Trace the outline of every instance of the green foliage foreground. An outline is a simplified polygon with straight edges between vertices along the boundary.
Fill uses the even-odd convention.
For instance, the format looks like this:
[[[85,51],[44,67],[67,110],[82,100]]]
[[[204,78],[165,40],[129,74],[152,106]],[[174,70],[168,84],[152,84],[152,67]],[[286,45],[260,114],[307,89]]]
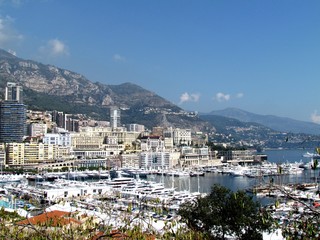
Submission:
[[[219,185],[214,185],[210,193],[206,197],[200,198],[192,202],[188,202],[182,205],[178,213],[187,224],[189,228],[197,232],[201,232],[206,235],[206,239],[226,239],[227,236],[231,236],[240,239],[262,239],[262,231],[272,230],[273,220],[268,212],[264,211],[260,206],[258,202],[253,201],[251,196],[247,195],[244,191],[237,191],[235,193],[228,189]]]

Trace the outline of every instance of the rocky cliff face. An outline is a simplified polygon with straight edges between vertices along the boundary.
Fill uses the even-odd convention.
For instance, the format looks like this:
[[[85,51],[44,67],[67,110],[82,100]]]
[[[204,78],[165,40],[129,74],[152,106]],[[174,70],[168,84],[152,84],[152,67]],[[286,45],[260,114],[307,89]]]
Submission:
[[[70,113],[85,113],[101,119],[106,119],[108,115],[106,110],[111,106],[117,106],[121,108],[129,110],[123,114],[123,124],[133,120],[137,123],[145,124],[147,127],[163,125],[163,114],[179,116],[177,113],[183,113],[182,109],[152,92],[146,90],[141,87],[131,83],[126,83],[118,85],[109,85],[91,82],[82,75],[68,70],[49,65],[45,65],[31,60],[25,60],[17,57],[5,51],[0,49],[0,95],[3,99],[5,84],[10,81],[18,83],[23,86],[25,103],[31,109],[64,111]],[[188,118],[188,114],[181,114],[189,120],[184,121],[182,126],[178,117],[170,118],[175,120],[169,124],[178,127],[188,127],[192,128],[201,129],[206,123],[198,118],[193,116]]]
[[[0,65],[1,87],[3,88],[5,84],[4,82],[11,81],[21,84],[23,87],[39,93],[63,97],[68,96],[68,100],[74,103],[80,103],[84,104],[105,106],[116,105],[123,107],[131,107],[138,103],[143,105],[141,99],[145,100],[145,105],[154,107],[163,106],[177,107],[164,99],[138,86],[128,83],[116,86],[112,86],[91,82],[82,75],[68,70],[58,68],[54,66],[41,64],[33,61],[20,59],[0,49]]]

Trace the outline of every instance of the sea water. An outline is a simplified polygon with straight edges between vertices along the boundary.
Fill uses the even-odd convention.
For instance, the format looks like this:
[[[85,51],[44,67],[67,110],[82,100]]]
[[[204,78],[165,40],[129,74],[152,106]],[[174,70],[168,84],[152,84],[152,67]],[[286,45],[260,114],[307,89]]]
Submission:
[[[266,154],[268,157],[268,161],[271,162],[275,163],[298,162],[302,161],[305,162],[309,161],[311,159],[303,157],[303,153],[304,154],[307,152],[314,152],[314,149],[291,149],[287,150],[281,149],[275,149],[273,150],[266,150],[262,152],[262,154]]]
[[[262,179],[254,178],[249,178],[245,176],[241,176],[235,177],[230,175],[213,172],[206,173],[205,172],[205,176],[193,177],[177,177],[156,175],[152,175],[148,176],[148,180],[159,182],[163,182],[165,186],[170,188],[173,187],[178,191],[185,190],[193,192],[209,193],[211,189],[214,184],[219,184],[223,186],[228,188],[233,191],[249,189],[258,184],[266,183],[272,178],[266,177]],[[261,153],[268,155],[268,161],[272,163],[276,163],[280,164],[290,162],[288,163],[300,162],[300,161],[305,163],[311,160],[308,158],[304,158],[302,155],[308,151],[311,152],[313,151],[309,149],[296,149],[288,150],[279,149],[275,150],[267,150]],[[294,174],[278,176],[274,176],[274,181],[284,183],[295,183],[310,182],[312,181],[311,177],[319,175],[319,170],[314,171],[309,169],[304,171],[300,174]]]

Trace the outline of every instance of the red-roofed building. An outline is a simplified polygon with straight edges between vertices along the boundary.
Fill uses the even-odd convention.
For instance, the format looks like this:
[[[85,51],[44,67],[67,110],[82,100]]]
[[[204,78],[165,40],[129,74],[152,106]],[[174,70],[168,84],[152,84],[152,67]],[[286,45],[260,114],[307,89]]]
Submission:
[[[77,225],[82,223],[81,222],[71,217],[71,213],[57,210],[49,212],[45,212],[41,214],[18,222],[17,224],[20,225],[36,225],[45,226],[56,227],[60,227],[72,224],[73,224]]]

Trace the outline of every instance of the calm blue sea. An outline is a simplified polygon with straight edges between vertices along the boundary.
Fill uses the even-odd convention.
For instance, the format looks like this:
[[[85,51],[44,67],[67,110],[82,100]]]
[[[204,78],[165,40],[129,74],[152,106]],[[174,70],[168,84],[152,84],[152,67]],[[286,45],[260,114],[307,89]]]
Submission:
[[[267,150],[263,152],[262,153],[262,154],[266,154],[268,157],[268,161],[271,162],[279,163],[292,162],[298,162],[302,160],[302,161],[306,162],[310,160],[309,158],[304,158],[303,155],[304,154],[307,152],[313,153],[316,150],[314,149],[292,149],[288,150],[279,149],[275,150]]]
[[[210,192],[211,188],[213,184],[220,184],[234,191],[246,189],[260,183],[262,179],[250,178],[245,176],[235,177],[229,175],[225,175],[220,173],[206,173],[204,177],[191,177],[183,178],[154,175],[147,177],[151,180],[158,182],[163,182],[166,187],[174,187],[178,190],[189,190],[193,192],[198,192],[206,193]],[[263,154],[267,154],[269,162],[281,163],[290,162],[308,162],[311,160],[308,158],[304,158],[302,155],[308,151],[313,153],[313,149],[306,149],[284,150],[268,150],[261,153]],[[295,183],[308,182],[313,181],[309,178],[314,175],[313,170],[306,170],[301,174],[297,174],[287,175],[281,176],[281,180],[279,177],[275,177],[274,181],[280,181],[283,183]],[[270,180],[267,176],[262,181],[267,182]],[[316,174],[319,175],[318,171],[317,169]]]

